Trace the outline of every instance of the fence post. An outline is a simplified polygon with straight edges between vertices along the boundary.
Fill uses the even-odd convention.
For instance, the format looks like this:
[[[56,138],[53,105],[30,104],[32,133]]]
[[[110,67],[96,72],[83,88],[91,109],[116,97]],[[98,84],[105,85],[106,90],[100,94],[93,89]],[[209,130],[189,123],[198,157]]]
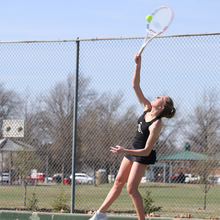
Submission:
[[[74,110],[73,115],[74,113],[73,122],[73,139],[72,156],[72,173],[71,190],[71,213],[74,213],[75,192],[75,169],[76,149],[77,131],[77,113],[78,95],[78,75],[79,69],[78,71],[79,65],[79,42],[77,39],[76,44],[76,66],[75,77],[75,81],[74,102]]]

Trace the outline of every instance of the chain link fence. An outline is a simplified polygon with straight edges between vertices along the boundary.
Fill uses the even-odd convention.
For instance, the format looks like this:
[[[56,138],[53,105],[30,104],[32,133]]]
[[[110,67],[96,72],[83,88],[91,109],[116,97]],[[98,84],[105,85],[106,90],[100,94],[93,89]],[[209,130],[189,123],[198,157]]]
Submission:
[[[60,211],[71,212],[72,152],[73,146],[74,95],[76,66],[76,41],[79,45],[79,63],[77,123],[75,174],[74,211],[86,213],[98,209],[114,183],[122,158],[110,153],[110,146],[120,145],[128,148],[132,143],[137,127],[137,119],[144,112],[136,98],[132,88],[132,78],[134,67],[133,57],[142,44],[143,37],[136,38],[102,39],[86,39],[47,41],[0,42],[0,124],[2,128],[0,135],[0,209],[17,210]],[[201,218],[213,216],[220,217],[220,163],[220,125],[219,94],[220,72],[220,33],[157,37],[149,44],[142,55],[141,87],[145,96],[150,100],[162,95],[170,96],[174,101],[177,112],[175,117],[169,120],[164,119],[163,127],[154,147],[157,153],[157,163],[148,167],[141,181],[139,189],[144,201],[149,204],[144,211],[163,217],[188,217]],[[110,208],[109,213],[118,215],[122,214],[135,215],[135,210],[125,185],[120,196]],[[18,137],[2,134],[10,131],[11,127],[3,124],[4,120],[23,120],[25,126],[15,126],[15,130],[23,129],[24,137]],[[57,198],[63,198],[63,207],[57,205]]]

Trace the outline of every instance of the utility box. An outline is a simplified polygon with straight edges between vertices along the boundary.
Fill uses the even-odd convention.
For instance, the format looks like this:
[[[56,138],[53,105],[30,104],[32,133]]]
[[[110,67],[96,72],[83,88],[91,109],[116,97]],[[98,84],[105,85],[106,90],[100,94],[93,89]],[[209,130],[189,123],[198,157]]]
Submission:
[[[96,184],[108,183],[107,182],[107,174],[105,169],[98,169],[100,170],[96,171]]]

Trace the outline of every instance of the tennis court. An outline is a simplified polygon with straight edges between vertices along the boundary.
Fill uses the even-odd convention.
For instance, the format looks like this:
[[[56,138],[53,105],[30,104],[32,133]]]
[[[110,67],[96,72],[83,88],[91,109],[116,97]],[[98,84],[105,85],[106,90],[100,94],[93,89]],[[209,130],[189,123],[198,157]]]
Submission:
[[[58,213],[52,208],[56,196],[65,197],[64,203],[68,214],[71,209],[72,185],[68,184],[72,173],[73,131],[74,123],[75,87],[76,65],[78,61],[78,88],[77,131],[75,151],[75,172],[92,175],[92,184],[77,182],[74,188],[74,209],[76,213],[83,214],[98,209],[112,186],[123,156],[112,155],[108,147],[119,144],[126,147],[131,145],[135,132],[138,115],[142,114],[142,108],[136,100],[135,95],[132,90],[131,82],[133,71],[133,56],[142,43],[143,37],[128,38],[88,39],[31,41],[0,42],[1,70],[0,92],[1,98],[1,109],[5,110],[0,122],[2,127],[2,119],[24,120],[24,137],[16,137],[6,138],[12,141],[8,143],[1,133],[0,145],[1,147],[0,166],[1,173],[9,173],[9,181],[0,181],[0,210],[27,211],[34,192],[37,200],[36,205],[38,212]],[[154,39],[148,46],[148,50],[143,52],[142,59],[142,88],[147,97],[151,100],[160,95],[169,95],[174,100],[177,110],[175,118],[171,121],[164,120],[164,126],[155,146],[158,158],[158,163],[147,169],[144,175],[145,181],[139,187],[142,197],[148,189],[154,206],[163,208],[155,214],[163,218],[173,218],[178,215],[187,215],[189,212],[192,218],[219,217],[220,185],[215,181],[220,172],[219,160],[220,156],[219,145],[219,100],[220,60],[219,33],[163,36]],[[135,210],[125,186],[120,196],[109,210],[110,214],[117,216],[135,216]],[[168,155],[184,151],[198,153],[202,157],[168,159]],[[180,172],[194,175],[201,180],[193,180],[189,183],[179,183],[177,178]],[[45,175],[43,179],[36,182],[33,178],[34,170]],[[60,174],[60,178],[55,179],[55,174]],[[47,181],[48,176],[52,178],[51,182]],[[149,83],[149,73],[152,77]],[[59,184],[66,179],[65,184]]]

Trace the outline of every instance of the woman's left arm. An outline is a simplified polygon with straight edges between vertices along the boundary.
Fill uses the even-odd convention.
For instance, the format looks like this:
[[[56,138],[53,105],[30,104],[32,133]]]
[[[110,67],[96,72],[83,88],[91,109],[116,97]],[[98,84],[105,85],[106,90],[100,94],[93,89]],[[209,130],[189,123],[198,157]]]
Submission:
[[[130,154],[136,156],[148,156],[152,150],[158,136],[161,130],[162,124],[161,120],[158,120],[149,127],[149,129],[150,133],[144,149],[140,149],[136,150],[126,149],[118,145],[115,147],[111,147],[110,151],[113,153],[118,154]]]

